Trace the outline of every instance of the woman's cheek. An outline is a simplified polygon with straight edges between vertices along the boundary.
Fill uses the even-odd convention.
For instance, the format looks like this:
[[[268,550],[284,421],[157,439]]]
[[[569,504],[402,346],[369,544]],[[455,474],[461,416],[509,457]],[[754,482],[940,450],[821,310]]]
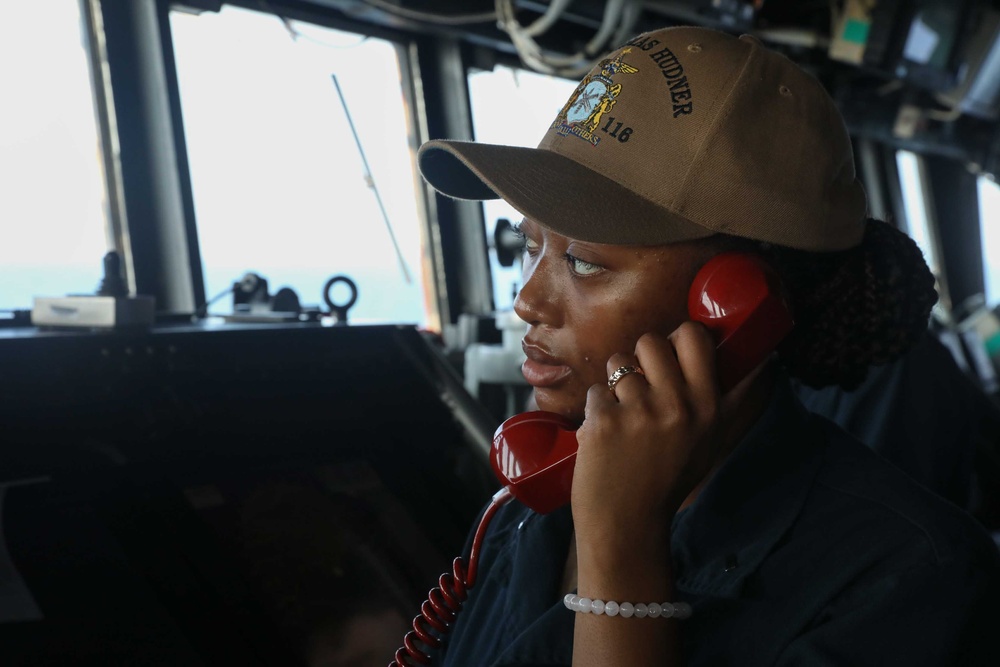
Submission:
[[[603,379],[606,366],[607,358],[611,355],[604,351],[596,348],[588,348],[582,352],[581,356],[582,360],[581,368],[578,374],[580,380],[579,384],[582,386],[585,394],[587,389],[596,382]]]

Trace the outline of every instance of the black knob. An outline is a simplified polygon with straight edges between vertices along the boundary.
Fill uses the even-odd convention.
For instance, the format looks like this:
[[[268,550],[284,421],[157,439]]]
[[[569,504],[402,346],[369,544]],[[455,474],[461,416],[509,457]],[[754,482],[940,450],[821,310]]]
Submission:
[[[97,295],[104,296],[123,297],[128,294],[128,290],[122,270],[122,264],[120,255],[114,251],[107,252],[103,259],[103,269],[104,275],[97,289]]]

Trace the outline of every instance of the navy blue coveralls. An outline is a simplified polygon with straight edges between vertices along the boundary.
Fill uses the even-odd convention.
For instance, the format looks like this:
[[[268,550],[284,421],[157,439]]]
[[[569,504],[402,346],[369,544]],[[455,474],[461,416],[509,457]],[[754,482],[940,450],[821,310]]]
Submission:
[[[686,665],[1000,665],[1000,553],[985,531],[966,513],[929,492],[833,424],[803,410],[785,379],[777,383],[772,403],[693,504],[675,516],[672,533],[676,598],[693,604],[693,616],[682,624]],[[541,516],[514,501],[498,512],[484,542],[478,579],[436,664],[452,667],[493,666],[545,667],[571,664],[574,614],[563,607],[560,587],[573,526],[569,507]],[[607,622],[673,622],[660,619],[608,618]]]

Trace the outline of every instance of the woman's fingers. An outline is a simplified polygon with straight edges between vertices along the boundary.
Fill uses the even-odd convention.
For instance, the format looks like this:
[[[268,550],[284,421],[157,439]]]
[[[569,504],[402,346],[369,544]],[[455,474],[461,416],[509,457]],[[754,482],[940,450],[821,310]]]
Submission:
[[[594,384],[588,390],[586,402],[584,410],[584,427],[588,426],[588,420],[591,420],[594,414],[605,411],[618,403],[616,397],[605,384]]]
[[[639,523],[653,515],[666,516],[676,511],[714,463],[721,430],[720,394],[716,377],[714,340],[701,325],[685,324],[670,336],[647,334],[639,339],[632,354],[624,350],[609,357],[606,368],[610,378],[621,368],[639,367],[644,372],[631,371],[619,373],[612,392],[604,382],[593,385],[588,392],[583,425],[576,433],[580,444],[573,487],[574,516],[579,530],[604,536],[631,528],[622,524],[622,516],[634,516]]]
[[[637,341],[634,354],[616,353],[609,358],[606,366],[609,377],[609,383],[614,385],[612,392],[620,402],[638,398],[652,387],[658,396],[675,395],[689,396],[698,403],[710,401],[713,405],[718,402],[719,392],[715,359],[715,341],[711,334],[703,325],[690,322],[683,324],[668,337],[654,334],[645,334]],[[633,367],[641,370],[632,371]]]
[[[683,375],[678,364],[676,351],[670,338],[655,334],[646,334],[638,339],[633,357],[637,365],[642,368],[645,375],[646,384],[650,387],[664,389],[679,388],[683,380]]]
[[[711,332],[703,325],[692,322],[685,322],[671,334],[670,339],[676,353],[676,362],[685,383],[688,387],[690,395],[697,401],[717,401],[720,394],[716,364],[716,344]]]
[[[609,358],[606,367],[609,377],[607,385],[610,394],[620,401],[637,396],[643,391],[648,390],[648,384],[645,375],[645,371],[634,354],[616,353]]]

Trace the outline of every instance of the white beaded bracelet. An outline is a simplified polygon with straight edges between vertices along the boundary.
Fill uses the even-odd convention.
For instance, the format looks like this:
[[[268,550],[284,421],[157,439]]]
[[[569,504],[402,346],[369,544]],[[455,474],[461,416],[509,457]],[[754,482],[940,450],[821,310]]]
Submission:
[[[639,618],[651,617],[674,618],[681,620],[689,618],[692,612],[691,606],[685,602],[671,602],[645,604],[641,603],[634,604],[627,602],[620,603],[611,601],[594,600],[568,593],[564,598],[564,606],[571,611],[582,613],[592,613],[596,615],[619,616],[626,618],[634,617]]]

